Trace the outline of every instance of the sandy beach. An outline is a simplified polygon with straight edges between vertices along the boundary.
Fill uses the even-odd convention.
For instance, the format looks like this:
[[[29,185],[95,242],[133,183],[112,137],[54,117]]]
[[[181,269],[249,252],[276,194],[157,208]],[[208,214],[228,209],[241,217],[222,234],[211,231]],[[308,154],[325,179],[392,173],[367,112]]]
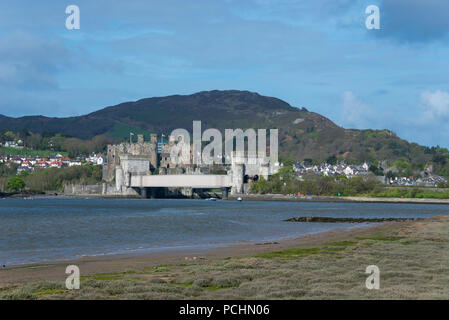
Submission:
[[[326,299],[369,298],[384,299],[449,298],[449,236],[448,232],[449,218],[440,216],[420,221],[391,222],[349,231],[339,230],[305,236],[297,239],[263,244],[247,244],[204,250],[176,251],[138,255],[121,255],[83,258],[73,261],[60,261],[2,268],[0,272],[0,299],[7,299],[222,299]],[[81,273],[81,290],[65,290],[65,267],[71,264],[79,266]],[[381,270],[381,290],[368,290],[365,286],[365,267],[375,264]]]

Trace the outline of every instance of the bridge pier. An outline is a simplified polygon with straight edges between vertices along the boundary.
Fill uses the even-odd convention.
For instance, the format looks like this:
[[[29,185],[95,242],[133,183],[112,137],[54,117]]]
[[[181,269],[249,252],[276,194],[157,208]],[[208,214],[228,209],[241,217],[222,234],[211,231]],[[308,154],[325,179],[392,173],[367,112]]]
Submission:
[[[221,188],[222,195],[222,199],[228,199],[229,192],[229,188],[228,187],[225,187]]]
[[[191,198],[193,198],[193,188],[189,187],[183,187],[185,188],[181,188],[181,194],[186,197]]]
[[[155,199],[157,194],[157,188],[151,187],[153,188],[148,188],[149,190],[149,196],[151,199]]]
[[[148,198],[148,191],[146,187],[141,187],[140,190],[140,194],[142,198]]]
[[[243,191],[244,179],[244,164],[242,163],[233,163],[232,172],[232,183],[231,194],[242,194],[244,190]]]

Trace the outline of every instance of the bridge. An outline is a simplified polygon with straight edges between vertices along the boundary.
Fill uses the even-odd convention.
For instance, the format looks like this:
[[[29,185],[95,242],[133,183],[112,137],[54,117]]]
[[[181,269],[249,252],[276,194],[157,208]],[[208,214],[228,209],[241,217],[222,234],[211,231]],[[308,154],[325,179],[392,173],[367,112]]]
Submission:
[[[232,180],[230,175],[205,175],[193,174],[171,175],[160,175],[138,174],[131,174],[129,177],[129,186],[139,192],[144,197],[154,197],[158,188],[176,188],[182,190],[182,194],[185,196],[192,196],[194,189],[221,189],[223,198],[227,198],[229,190],[232,186]]]
[[[271,169],[269,165],[247,165],[241,160],[232,162],[231,170],[226,174],[221,175],[213,174],[169,174],[165,175],[153,174],[149,171],[150,164],[148,158],[141,156],[126,155],[120,155],[120,164],[116,167],[115,178],[117,192],[125,192],[131,188],[138,192],[146,198],[148,192],[154,193],[157,188],[177,188],[185,190],[190,190],[191,194],[193,189],[221,189],[225,198],[230,190],[232,194],[239,194],[243,193],[244,187],[244,177],[257,177],[261,174],[268,178]]]
[[[146,175],[132,174],[130,178],[130,187],[136,188],[149,187],[177,187],[202,188],[219,188],[232,187],[232,180],[230,175],[196,175],[192,174],[174,175]]]

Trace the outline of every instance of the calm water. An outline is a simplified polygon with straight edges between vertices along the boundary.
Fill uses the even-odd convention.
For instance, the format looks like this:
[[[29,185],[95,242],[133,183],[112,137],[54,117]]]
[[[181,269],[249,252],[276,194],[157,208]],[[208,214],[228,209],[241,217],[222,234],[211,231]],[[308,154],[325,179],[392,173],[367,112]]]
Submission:
[[[71,259],[85,255],[94,255],[148,252],[154,250],[166,250],[187,248],[220,246],[237,243],[270,241],[301,236],[305,234],[331,230],[337,228],[354,228],[354,225],[345,223],[291,223],[282,221],[295,216],[364,217],[426,217],[449,214],[449,206],[437,205],[334,203],[280,202],[248,202],[189,200],[137,200],[103,199],[40,198],[31,200],[17,199],[0,199],[0,264],[10,265],[50,260]]]

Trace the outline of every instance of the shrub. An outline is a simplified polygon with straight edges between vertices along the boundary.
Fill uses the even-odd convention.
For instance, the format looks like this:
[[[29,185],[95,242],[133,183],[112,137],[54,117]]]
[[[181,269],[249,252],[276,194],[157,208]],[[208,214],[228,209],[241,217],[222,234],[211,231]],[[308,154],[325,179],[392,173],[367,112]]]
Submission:
[[[25,188],[25,184],[24,180],[20,177],[13,177],[8,180],[8,184],[7,186],[8,190],[15,192],[23,190]]]

